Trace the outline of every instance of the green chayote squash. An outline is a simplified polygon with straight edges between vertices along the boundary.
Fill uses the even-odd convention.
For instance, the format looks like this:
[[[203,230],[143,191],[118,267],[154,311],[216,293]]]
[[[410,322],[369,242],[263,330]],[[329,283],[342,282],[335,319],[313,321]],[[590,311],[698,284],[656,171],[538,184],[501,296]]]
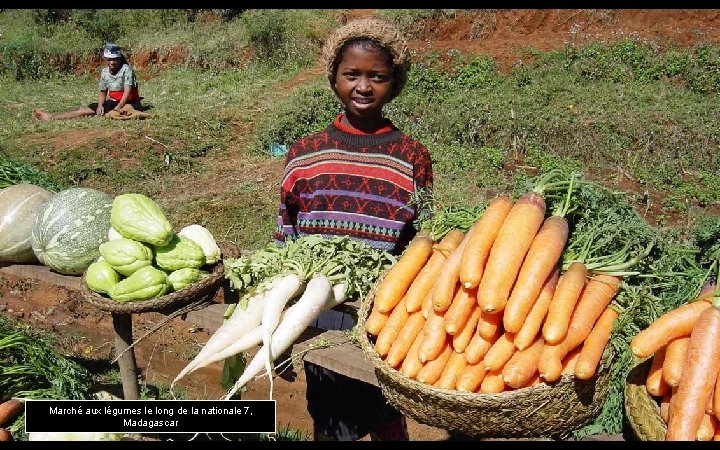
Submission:
[[[178,291],[192,284],[205,278],[209,275],[207,272],[194,268],[182,268],[172,272],[168,275],[168,279],[172,287],[173,291]]]
[[[168,271],[173,271],[184,268],[199,268],[206,264],[206,260],[202,247],[198,244],[186,237],[175,234],[167,245],[155,247],[155,261],[157,266]]]
[[[152,249],[140,242],[126,238],[120,238],[103,243],[99,247],[100,254],[108,264],[119,273],[126,276],[130,276],[137,270],[143,267],[151,265],[153,260],[153,254]]]
[[[144,300],[160,296],[169,291],[170,285],[167,276],[163,271],[151,266],[146,266],[136,270],[133,274],[117,283],[113,289],[108,293],[113,300],[120,302],[128,302]]]
[[[157,203],[145,195],[133,193],[119,195],[113,200],[110,217],[111,226],[124,237],[158,246],[167,244],[174,234],[170,223]]]
[[[86,270],[85,276],[85,280],[88,286],[92,291],[100,293],[109,293],[120,280],[120,276],[119,275],[108,262],[101,257],[98,261],[93,262]]]

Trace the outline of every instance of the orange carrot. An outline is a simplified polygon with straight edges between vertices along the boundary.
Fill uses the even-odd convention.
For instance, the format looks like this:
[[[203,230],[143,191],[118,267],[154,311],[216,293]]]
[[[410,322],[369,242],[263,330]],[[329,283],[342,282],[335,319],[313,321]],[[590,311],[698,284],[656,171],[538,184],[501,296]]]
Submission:
[[[402,363],[400,371],[402,374],[412,379],[416,377],[423,365],[418,356],[418,351],[421,341],[422,341],[423,331],[421,330],[416,337],[406,355]]]
[[[379,311],[375,304],[374,304],[372,309],[365,323],[365,330],[369,333],[374,336],[378,336],[385,324],[390,314],[391,313],[383,313]]]
[[[546,219],[534,239],[523,262],[512,290],[503,312],[503,321],[505,332],[517,333],[522,326],[533,305],[537,300],[545,282],[556,266],[561,256],[569,235],[569,228],[567,220],[563,217],[553,215]]]
[[[421,310],[424,317],[426,320],[429,316],[429,312],[432,308],[432,288],[431,291],[427,293],[425,297],[422,302],[422,305]]]
[[[687,350],[686,365],[683,370],[683,374],[674,399],[668,425],[666,440],[672,441],[681,440],[695,440],[697,432],[703,417],[705,406],[711,393],[711,388],[716,382],[717,375],[720,368],[720,309],[714,306],[703,311],[692,329],[689,346]]]
[[[539,364],[539,371],[544,379],[551,382],[556,380],[560,377],[562,370],[562,365],[561,361],[569,351],[581,344],[588,336],[595,323],[608,305],[617,291],[621,280],[617,277],[602,274],[598,274],[590,280],[585,288],[571,317],[567,333],[561,341],[555,344],[546,344],[543,350]]]
[[[512,200],[506,196],[499,196],[490,202],[477,223],[477,231],[469,239],[465,250],[461,258],[459,276],[461,284],[466,288],[477,288],[482,278],[483,271],[492,246],[495,240],[503,222],[513,206]]]
[[[487,339],[477,333],[473,336],[465,350],[466,358],[469,364],[478,364],[484,358],[488,351],[498,338],[500,333],[489,339]]]
[[[427,262],[412,282],[405,295],[406,301],[405,305],[408,312],[413,312],[419,310],[422,306],[423,301],[426,295],[431,292],[441,268],[442,268],[450,254],[455,250],[462,241],[465,236],[463,232],[457,229],[453,229],[446,234],[433,248],[432,254]]]
[[[717,378],[715,388],[713,395],[713,410],[716,417],[720,420],[720,374]]]
[[[696,434],[696,441],[709,441],[713,439],[715,430],[715,418],[713,415],[705,413],[702,418]]]
[[[456,388],[458,391],[469,392],[476,392],[480,386],[487,372],[484,365],[479,362],[474,364],[468,364],[457,377]]]
[[[448,337],[444,327],[444,321],[443,317],[444,313],[437,313],[430,307],[429,315],[423,328],[424,332],[423,340],[420,346],[418,353],[420,360],[425,363],[436,358],[441,353],[447,337]]]
[[[449,338],[446,337],[444,345],[440,354],[434,359],[425,363],[424,365],[417,375],[417,381],[431,385],[438,381],[447,362],[451,355],[454,353],[451,347]]]
[[[487,339],[490,339],[499,334],[497,333],[501,330],[502,320],[502,314],[498,313],[489,313],[482,311],[480,318],[478,322],[477,329],[478,334]]]
[[[537,366],[539,357],[544,344],[542,336],[538,336],[534,342],[529,347],[524,350],[515,352],[503,368],[502,374],[505,384],[515,389],[523,387],[529,384],[537,372]]]
[[[375,349],[380,356],[381,357],[385,357],[389,350],[409,316],[409,315],[405,307],[404,297],[397,306],[391,312],[383,328],[380,332],[375,343]]]
[[[670,387],[662,377],[664,360],[665,360],[666,346],[663,346],[655,352],[648,373],[646,380],[646,388],[649,394],[660,398],[670,391]]]
[[[457,352],[464,352],[473,336],[475,336],[476,326],[482,312],[476,302],[473,306],[473,311],[470,316],[470,318],[465,324],[462,330],[454,335],[452,339],[452,343],[453,349]]]
[[[502,375],[502,368],[487,372],[481,383],[480,388],[480,393],[487,394],[499,393],[505,390],[506,385],[505,384]]]
[[[682,336],[674,339],[667,344],[665,358],[662,370],[662,378],[669,386],[674,387],[679,385],[683,370],[686,364],[686,355],[690,340],[690,336]]]
[[[541,195],[535,192],[531,192],[523,195],[513,206],[503,222],[489,254],[481,281],[478,288],[478,302],[484,311],[494,313],[500,312],[504,308],[524,259],[539,229],[543,222],[546,208],[545,201]]]
[[[515,347],[513,341],[513,335],[510,333],[504,332],[490,348],[483,359],[483,363],[488,370],[491,371],[501,369],[508,361],[512,356],[515,351]]]
[[[475,231],[476,227],[475,223],[468,231],[460,245],[450,254],[447,260],[440,270],[436,278],[434,286],[432,290],[432,306],[436,312],[443,312],[447,310],[453,299],[459,283],[459,274],[461,258],[469,238]]]
[[[444,324],[446,332],[451,335],[454,335],[462,329],[477,305],[477,289],[466,289],[460,285],[450,307],[444,313]]]
[[[542,326],[547,313],[548,308],[558,281],[559,273],[559,269],[556,267],[545,282],[542,290],[520,329],[515,335],[514,341],[515,345],[519,350],[523,350],[529,346],[537,336]]]
[[[561,361],[561,375],[570,374],[574,374],[574,369],[581,352],[582,347],[578,346],[569,352],[567,354]]]
[[[690,334],[694,325],[702,311],[710,307],[711,303],[702,298],[669,311],[659,317],[646,328],[638,333],[631,341],[631,348],[634,354],[640,358],[645,358],[651,355],[660,347],[667,344],[672,339]]]
[[[708,401],[708,404],[706,405],[706,409],[705,411],[706,413],[714,416],[714,395],[715,385],[713,385],[711,391],[712,391]]]
[[[550,344],[554,344],[560,341],[566,334],[573,311],[577,303],[586,284],[587,270],[585,265],[580,262],[572,262],[566,272],[560,276],[552,299],[549,306],[542,332],[546,342]]]
[[[589,335],[585,340],[575,366],[574,373],[578,379],[587,380],[594,376],[603,353],[612,333],[614,324],[619,314],[612,308],[607,307],[604,311],[593,327]]]
[[[452,352],[442,372],[441,376],[436,385],[437,387],[445,389],[455,389],[458,375],[464,369],[467,364],[467,362],[463,353]]]
[[[671,390],[663,395],[660,404],[660,415],[662,420],[667,424],[669,419],[669,409],[672,396]]]
[[[374,300],[380,312],[386,313],[391,311],[400,301],[413,281],[424,266],[432,253],[433,241],[423,232],[417,234],[407,247],[399,259],[380,282],[377,288]]]
[[[398,367],[406,357],[407,353],[425,324],[425,320],[420,311],[410,314],[410,315],[403,326],[398,333],[396,338],[389,349],[385,360],[387,364],[394,368]]]

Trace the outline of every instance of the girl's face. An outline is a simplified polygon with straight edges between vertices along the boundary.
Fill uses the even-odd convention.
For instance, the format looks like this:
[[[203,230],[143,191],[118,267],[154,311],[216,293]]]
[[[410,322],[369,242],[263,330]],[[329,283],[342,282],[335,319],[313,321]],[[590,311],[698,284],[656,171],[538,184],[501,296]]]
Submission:
[[[114,73],[120,68],[120,58],[106,58],[106,62],[111,72]]]
[[[355,44],[346,48],[337,69],[335,81],[333,88],[340,101],[345,105],[346,114],[361,120],[370,120],[382,118],[382,107],[390,100],[394,83],[392,64],[385,53],[376,48],[369,48]]]

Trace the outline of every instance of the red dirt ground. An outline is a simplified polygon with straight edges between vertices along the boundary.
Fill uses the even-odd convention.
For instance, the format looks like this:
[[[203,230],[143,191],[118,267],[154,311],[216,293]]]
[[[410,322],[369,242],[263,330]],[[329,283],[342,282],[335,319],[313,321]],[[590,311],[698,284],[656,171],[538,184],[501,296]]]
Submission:
[[[596,40],[613,40],[634,36],[641,39],[654,39],[672,45],[687,46],[707,41],[720,42],[720,10],[487,10],[473,16],[458,14],[454,20],[436,20],[418,24],[419,38],[410,42],[411,49],[417,53],[455,49],[465,52],[489,54],[497,59],[501,67],[507,69],[526,57],[525,50],[530,48],[545,51]],[[0,314],[7,315],[71,338],[65,350],[76,355],[93,359],[109,359],[112,351],[112,324],[109,316],[81,303],[76,293],[47,284],[1,275],[0,280]],[[208,332],[194,328],[187,322],[177,319],[139,344],[136,354],[143,380],[169,383],[208,337]],[[274,398],[278,401],[278,426],[311,431],[311,423],[306,408],[303,372],[294,382],[277,379]],[[188,391],[189,398],[218,398],[224,393],[218,383],[222,366],[217,364],[194,373],[179,384]],[[237,167],[226,160],[238,152],[231,149],[225,154],[209,162],[219,169],[207,172],[213,178],[193,181],[221,195],[226,184],[227,167]],[[182,61],[184,49],[175,49],[168,54],[133,54],[133,64],[141,71],[151,66],[170,66]],[[444,440],[448,437],[446,432],[411,421],[409,425],[411,440]],[[96,138],[101,131],[74,130],[52,138],[57,145],[68,146]],[[136,337],[163,318],[160,314],[151,313],[136,316],[134,320]],[[322,72],[321,66],[316,66],[300,74],[281,87],[288,90],[307,81]],[[252,382],[244,398],[267,398],[268,386],[266,381]],[[277,171],[276,162],[270,161],[267,167],[248,167],[265,177],[271,167]],[[373,14],[373,10],[350,10],[345,19]]]

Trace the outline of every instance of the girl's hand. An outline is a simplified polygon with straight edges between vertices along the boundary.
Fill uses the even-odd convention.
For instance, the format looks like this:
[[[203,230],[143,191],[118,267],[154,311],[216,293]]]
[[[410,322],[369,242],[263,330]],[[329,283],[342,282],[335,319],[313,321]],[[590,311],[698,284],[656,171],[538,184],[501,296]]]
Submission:
[[[104,115],[104,107],[101,103],[97,108],[96,111],[96,115],[100,116]]]

